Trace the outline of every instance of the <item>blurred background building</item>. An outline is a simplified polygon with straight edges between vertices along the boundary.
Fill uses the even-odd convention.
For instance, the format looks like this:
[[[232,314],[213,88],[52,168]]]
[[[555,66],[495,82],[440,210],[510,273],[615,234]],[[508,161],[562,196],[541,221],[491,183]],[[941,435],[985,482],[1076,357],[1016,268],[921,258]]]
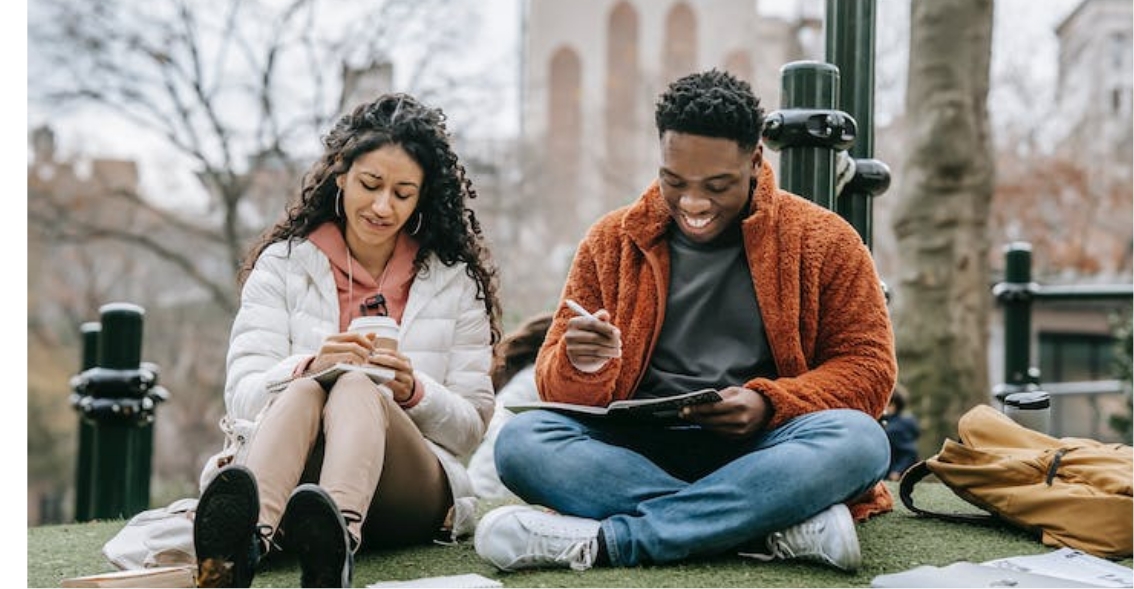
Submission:
[[[1134,126],[1132,116],[1134,4],[1127,0],[1084,0],[1054,29],[1058,40],[1058,66],[1055,91],[1056,108],[1050,121],[1052,149],[1047,189],[1023,195],[1014,205],[1022,222],[1043,229],[1027,236],[1036,249],[1037,278],[1045,284],[1131,283],[1132,276],[1132,223],[1134,219]],[[1036,304],[1033,314],[1034,349],[1032,357],[1044,383],[1069,383],[1049,386],[1053,394],[1053,433],[1114,441],[1122,439],[1107,418],[1124,411],[1126,384],[1115,379],[1114,315],[1130,311],[1131,301],[1061,301]],[[1002,375],[1000,316],[994,315],[991,375]]]

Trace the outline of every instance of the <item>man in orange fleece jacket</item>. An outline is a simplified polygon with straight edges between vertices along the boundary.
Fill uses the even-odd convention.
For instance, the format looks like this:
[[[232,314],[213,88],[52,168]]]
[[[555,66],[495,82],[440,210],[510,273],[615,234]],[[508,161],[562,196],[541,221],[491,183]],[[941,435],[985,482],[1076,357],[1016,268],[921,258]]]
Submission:
[[[679,427],[593,418],[545,410],[520,413],[499,434],[494,452],[501,480],[528,504],[547,506],[556,514],[530,506],[505,506],[486,514],[475,531],[477,553],[501,569],[560,566],[582,570],[597,565],[632,566],[735,551],[760,559],[805,558],[852,571],[862,562],[853,520],[891,509],[892,499],[880,483],[890,462],[888,440],[878,421],[897,377],[892,331],[880,281],[869,252],[853,228],[835,213],[777,188],[772,170],[762,157],[763,110],[747,83],[713,69],[677,80],[659,98],[655,115],[660,143],[660,177],[634,203],[605,215],[589,231],[577,251],[563,294],[594,313],[588,316],[561,308],[537,357],[537,381],[542,399],[601,407],[619,399],[663,397],[703,388],[718,389],[720,401],[683,408]]]

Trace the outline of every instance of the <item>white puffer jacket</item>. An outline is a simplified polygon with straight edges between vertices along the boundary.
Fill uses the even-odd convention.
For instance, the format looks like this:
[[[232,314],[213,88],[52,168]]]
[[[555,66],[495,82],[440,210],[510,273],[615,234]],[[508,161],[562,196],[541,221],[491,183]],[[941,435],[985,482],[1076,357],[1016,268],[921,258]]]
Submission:
[[[471,533],[475,526],[475,495],[461,459],[475,450],[494,411],[494,396],[489,373],[492,353],[490,324],[483,302],[476,297],[477,285],[466,273],[464,263],[447,266],[430,256],[426,270],[415,276],[401,321],[399,350],[411,359],[417,379],[426,387],[421,401],[406,412],[426,438],[447,474],[454,500],[452,539]],[[312,243],[306,240],[293,243],[277,242],[263,251],[243,287],[241,306],[234,321],[228,350],[225,395],[227,414],[220,424],[226,435],[225,449],[207,462],[200,481],[202,491],[220,467],[231,461],[242,462],[248,442],[271,396],[265,384],[289,377],[299,363],[315,353],[328,335],[339,332],[339,304],[329,259]]]

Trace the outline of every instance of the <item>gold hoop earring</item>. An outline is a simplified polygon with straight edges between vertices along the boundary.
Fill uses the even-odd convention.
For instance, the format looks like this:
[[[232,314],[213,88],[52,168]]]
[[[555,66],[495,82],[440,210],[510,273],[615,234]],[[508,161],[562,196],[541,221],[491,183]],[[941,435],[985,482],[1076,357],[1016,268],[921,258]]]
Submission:
[[[416,236],[420,230],[422,226],[423,217],[423,213],[417,212],[417,223],[414,229],[409,232],[409,235]]]
[[[336,217],[340,218],[344,217],[342,207],[343,192],[341,187],[339,187],[335,199],[335,209]]]

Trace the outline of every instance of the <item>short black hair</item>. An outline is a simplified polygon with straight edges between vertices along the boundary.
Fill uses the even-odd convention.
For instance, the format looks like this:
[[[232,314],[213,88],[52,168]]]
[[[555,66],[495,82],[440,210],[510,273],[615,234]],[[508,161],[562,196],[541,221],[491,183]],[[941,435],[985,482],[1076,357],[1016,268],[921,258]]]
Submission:
[[[659,138],[667,131],[734,140],[745,150],[755,148],[759,141],[764,123],[764,111],[748,83],[727,72],[715,69],[687,75],[670,84],[666,91],[660,95],[656,105],[655,118]]]

